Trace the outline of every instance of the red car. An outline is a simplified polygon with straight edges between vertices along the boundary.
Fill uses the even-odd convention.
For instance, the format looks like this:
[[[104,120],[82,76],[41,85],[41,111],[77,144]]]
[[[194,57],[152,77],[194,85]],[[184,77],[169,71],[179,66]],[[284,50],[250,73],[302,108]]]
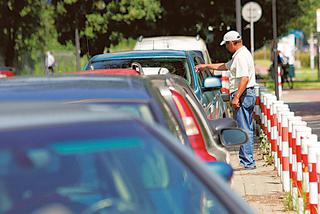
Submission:
[[[15,76],[15,74],[13,70],[13,68],[9,67],[0,66],[0,77],[8,77]]]

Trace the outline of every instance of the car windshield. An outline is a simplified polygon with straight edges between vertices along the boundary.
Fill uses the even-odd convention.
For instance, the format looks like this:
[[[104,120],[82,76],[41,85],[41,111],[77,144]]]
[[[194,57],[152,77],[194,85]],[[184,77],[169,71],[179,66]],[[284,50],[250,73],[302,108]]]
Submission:
[[[163,68],[165,68],[171,73],[182,77],[186,79],[191,84],[191,73],[190,68],[188,64],[187,59],[181,58],[151,58],[149,59],[118,59],[108,60],[94,61],[89,64],[86,69],[88,70],[101,69],[125,68],[131,68],[133,63],[139,63],[142,67],[143,71],[145,75],[150,75],[159,74],[163,73]]]
[[[44,126],[25,130],[11,130],[0,133],[1,138],[0,163],[0,213],[66,213],[160,213],[228,213],[222,202],[202,184],[192,171],[165,146],[160,142],[165,140],[138,123],[113,121],[112,123],[102,122],[79,123],[53,127],[49,128]]]

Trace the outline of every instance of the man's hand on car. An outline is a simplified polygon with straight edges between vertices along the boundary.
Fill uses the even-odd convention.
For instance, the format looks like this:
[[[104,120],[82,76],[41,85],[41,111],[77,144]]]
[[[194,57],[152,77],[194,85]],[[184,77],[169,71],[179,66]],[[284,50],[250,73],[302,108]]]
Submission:
[[[199,73],[206,68],[206,64],[198,64],[200,65],[196,65],[195,68],[197,73]]]

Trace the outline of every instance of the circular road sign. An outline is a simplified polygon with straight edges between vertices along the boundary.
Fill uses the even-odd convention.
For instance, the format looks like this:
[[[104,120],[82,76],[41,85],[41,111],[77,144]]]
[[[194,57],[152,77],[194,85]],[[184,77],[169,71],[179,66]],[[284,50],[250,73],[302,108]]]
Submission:
[[[242,15],[245,21],[250,22],[254,22],[258,21],[261,17],[262,15],[262,11],[261,7],[258,3],[254,2],[249,2],[245,4],[242,9]]]

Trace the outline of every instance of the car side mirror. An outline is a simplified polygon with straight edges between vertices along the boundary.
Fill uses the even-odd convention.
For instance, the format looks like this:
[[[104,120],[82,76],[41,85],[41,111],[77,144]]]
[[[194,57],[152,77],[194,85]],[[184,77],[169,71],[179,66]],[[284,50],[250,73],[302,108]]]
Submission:
[[[209,77],[205,79],[204,82],[202,90],[205,92],[206,91],[217,90],[221,89],[222,85],[221,80],[219,78],[215,77]]]
[[[233,170],[232,166],[226,163],[227,162],[211,161],[213,162],[206,162],[207,165],[210,171],[210,172],[214,173],[214,175],[218,174],[221,178],[228,182],[230,182],[232,178],[233,174]]]
[[[249,138],[247,133],[244,129],[231,127],[229,128],[223,128],[219,130],[219,138],[222,145],[226,147],[230,147],[240,145],[247,143]]]

